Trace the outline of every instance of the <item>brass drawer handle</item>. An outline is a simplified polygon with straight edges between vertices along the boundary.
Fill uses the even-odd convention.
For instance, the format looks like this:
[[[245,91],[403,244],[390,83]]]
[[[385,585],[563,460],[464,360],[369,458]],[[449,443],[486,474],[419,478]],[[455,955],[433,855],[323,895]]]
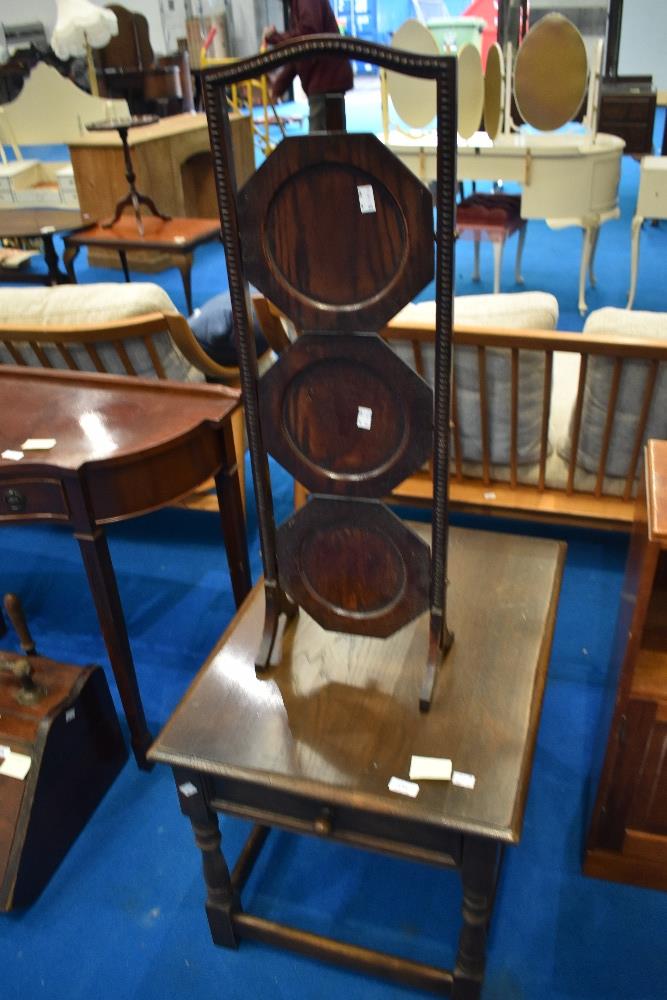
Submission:
[[[10,511],[17,513],[23,512],[26,508],[27,504],[27,500],[24,494],[15,488],[11,488],[5,491],[4,497],[6,504]]]
[[[320,836],[327,836],[331,833],[333,822],[333,816],[332,811],[329,807],[324,807],[314,822],[314,832]]]

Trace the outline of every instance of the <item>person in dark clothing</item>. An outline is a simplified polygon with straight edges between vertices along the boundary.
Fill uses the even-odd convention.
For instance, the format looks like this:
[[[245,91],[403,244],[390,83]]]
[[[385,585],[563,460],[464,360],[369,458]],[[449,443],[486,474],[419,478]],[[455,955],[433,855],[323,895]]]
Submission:
[[[345,93],[353,88],[353,74],[349,60],[333,57],[314,57],[283,67],[277,72],[270,85],[272,99],[277,100],[289,86],[297,74],[309,101],[309,132],[325,131],[330,127],[345,130]],[[273,24],[265,29],[262,40],[263,44],[274,45],[306,35],[326,33],[339,33],[338,25],[328,0],[292,0],[289,30],[279,33]]]

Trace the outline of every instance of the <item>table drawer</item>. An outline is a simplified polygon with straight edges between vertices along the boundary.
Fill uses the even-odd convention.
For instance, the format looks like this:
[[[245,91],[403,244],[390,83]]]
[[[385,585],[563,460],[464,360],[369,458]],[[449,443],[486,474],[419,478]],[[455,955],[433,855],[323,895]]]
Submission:
[[[50,517],[69,520],[69,511],[66,498],[60,481],[55,479],[36,481],[17,478],[3,481],[0,485],[0,517],[11,518]]]
[[[449,866],[461,864],[461,836],[455,832],[425,823],[376,812],[371,809],[342,804],[336,804],[234,779],[211,777],[209,789],[210,804],[216,811],[245,817],[263,825],[277,826],[303,833],[307,833],[434,864]]]

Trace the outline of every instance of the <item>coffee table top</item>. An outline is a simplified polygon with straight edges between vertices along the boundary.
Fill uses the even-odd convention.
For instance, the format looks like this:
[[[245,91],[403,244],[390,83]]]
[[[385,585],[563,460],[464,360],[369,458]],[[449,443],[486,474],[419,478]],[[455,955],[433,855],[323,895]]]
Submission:
[[[0,237],[37,237],[45,235],[45,230],[49,233],[57,233],[68,232],[88,226],[92,222],[90,215],[76,211],[56,209],[26,208],[0,210]]]
[[[177,217],[164,221],[158,217],[142,213],[144,236],[139,233],[134,215],[123,215],[112,227],[106,228],[100,225],[93,225],[68,237],[66,242],[68,246],[98,246],[113,249],[138,248],[169,250],[186,253],[192,250],[199,245],[217,238],[220,232],[220,223],[219,219]]]
[[[150,759],[247,783],[347,806],[512,842],[519,839],[553,630],[565,549],[561,542],[453,529],[450,534],[448,616],[456,638],[438,678],[431,710],[423,715],[418,709],[419,685],[427,650],[428,618],[425,614],[386,640],[323,631],[303,610],[285,632],[282,661],[259,679],[252,662],[262,633],[264,594],[261,584],[255,587],[148,754]],[[415,800],[388,791],[390,777],[407,778],[412,754],[452,758],[454,769],[476,775],[474,790],[438,781],[423,781]],[[428,539],[431,528],[416,526]]]

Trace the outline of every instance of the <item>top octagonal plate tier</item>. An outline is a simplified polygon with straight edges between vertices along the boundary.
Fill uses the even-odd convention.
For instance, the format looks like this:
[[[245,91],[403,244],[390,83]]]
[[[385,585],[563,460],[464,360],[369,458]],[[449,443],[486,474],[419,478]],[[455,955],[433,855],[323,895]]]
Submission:
[[[374,135],[336,133],[285,138],[239,193],[239,225],[246,278],[287,314],[300,330],[377,331],[434,277],[433,209],[431,193]]]

